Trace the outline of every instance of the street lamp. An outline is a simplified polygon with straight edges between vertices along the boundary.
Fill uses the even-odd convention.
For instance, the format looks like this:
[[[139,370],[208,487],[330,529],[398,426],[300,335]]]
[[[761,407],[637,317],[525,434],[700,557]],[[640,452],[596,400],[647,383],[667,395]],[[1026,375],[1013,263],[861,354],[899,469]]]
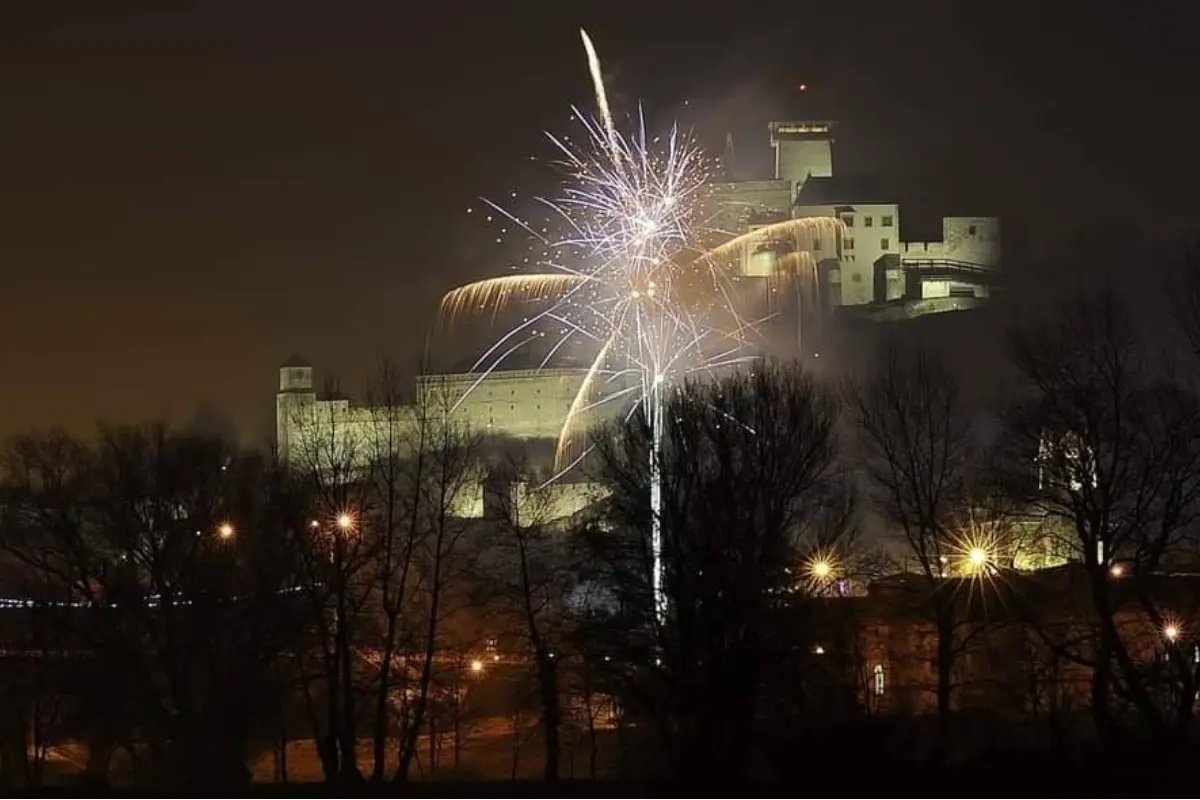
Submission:
[[[341,532],[345,533],[350,531],[354,526],[354,516],[349,512],[342,512],[338,517],[336,521],[337,526]]]
[[[483,661],[476,659],[471,662],[470,667],[472,673],[479,674],[483,672],[484,666]]]
[[[1167,623],[1163,630],[1163,634],[1166,639],[1171,642],[1175,642],[1179,638],[1180,632],[1180,628],[1175,623]]]
[[[989,560],[989,554],[987,550],[981,547],[972,547],[968,554],[968,562],[973,571],[978,571],[984,568],[987,564]]]
[[[218,526],[217,532],[220,539],[227,540],[234,536],[235,532],[234,526],[228,522],[224,522]]]
[[[823,590],[836,578],[839,571],[839,564],[835,552],[823,550],[812,554],[804,565],[804,569],[810,590]]]

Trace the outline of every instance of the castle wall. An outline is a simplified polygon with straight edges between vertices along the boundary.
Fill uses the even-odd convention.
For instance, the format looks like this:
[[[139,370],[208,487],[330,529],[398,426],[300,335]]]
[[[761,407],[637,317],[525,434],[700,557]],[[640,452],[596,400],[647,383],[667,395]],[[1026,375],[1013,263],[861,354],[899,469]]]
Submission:
[[[281,375],[281,390],[277,397],[277,428],[281,459],[299,469],[322,469],[349,474],[367,468],[371,462],[390,451],[403,452],[414,446],[418,423],[415,405],[391,408],[355,406],[345,399],[318,400],[311,390],[311,369],[306,383],[291,381]],[[450,418],[471,433],[528,440],[539,439],[556,440],[585,374],[578,370],[549,370],[541,371],[497,372],[480,381],[478,375],[421,376],[416,387],[424,407],[434,414],[454,408]],[[542,514],[557,519],[575,514],[594,499],[597,488],[586,484],[555,486],[547,493],[530,496],[528,489],[518,483],[513,492],[519,509],[534,503]],[[484,474],[468,481],[452,502],[454,515],[473,519],[484,516]],[[578,415],[580,437],[587,427],[617,412],[617,405]]]
[[[863,305],[876,301],[875,280],[875,264],[881,257],[899,252],[901,248],[899,240],[900,212],[897,204],[854,204],[849,211],[846,206],[820,205],[797,206],[794,210],[795,218],[841,218],[845,229],[840,251],[835,241],[820,242],[820,250],[814,254],[818,261],[837,259],[841,262],[838,270],[830,275],[830,297],[833,305],[846,306]]]
[[[470,374],[424,376],[418,379],[418,391],[428,408],[453,408],[453,420],[477,433],[521,439],[540,439],[557,440],[585,376],[582,370],[531,370],[493,373],[480,382],[478,375]],[[581,430],[601,418],[602,414],[586,412],[576,418]]]
[[[993,217],[948,217],[943,219],[943,236],[941,241],[907,242],[901,247],[902,262],[937,260],[955,261],[990,269],[996,269],[1000,262],[1000,220]]]

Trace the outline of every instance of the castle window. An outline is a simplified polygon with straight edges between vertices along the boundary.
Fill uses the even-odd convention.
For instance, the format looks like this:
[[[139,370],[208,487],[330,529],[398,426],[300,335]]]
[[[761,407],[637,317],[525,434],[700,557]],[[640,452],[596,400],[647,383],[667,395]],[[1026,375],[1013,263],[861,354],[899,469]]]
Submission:
[[[876,697],[880,697],[884,695],[885,687],[885,679],[882,665],[876,664],[873,670],[873,692]]]
[[[821,239],[814,239],[813,241],[812,250],[815,252],[821,250]]]
[[[844,250],[854,250],[854,239],[847,239],[844,243]]]
[[[881,225],[884,227],[893,227],[893,216],[889,215],[882,216]]]
[[[864,227],[872,227],[873,223],[873,218],[870,216],[866,216],[864,219]]]
[[[852,282],[861,283],[862,279],[861,274],[856,273],[852,275]]]
[[[971,236],[975,236],[976,234],[976,225],[972,225],[968,227],[968,235]]]
[[[842,222],[846,227],[851,228],[854,226],[854,215],[846,215],[842,217]]]
[[[880,244],[882,250],[888,250],[890,246],[890,242],[888,238],[882,238],[881,241],[881,246]]]

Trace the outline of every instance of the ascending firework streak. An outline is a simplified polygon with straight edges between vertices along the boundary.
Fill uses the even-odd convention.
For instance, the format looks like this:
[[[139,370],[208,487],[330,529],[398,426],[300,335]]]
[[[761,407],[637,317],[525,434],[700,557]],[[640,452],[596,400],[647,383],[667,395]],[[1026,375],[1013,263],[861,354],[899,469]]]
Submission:
[[[542,337],[538,326],[551,323],[562,332],[542,361],[543,368],[570,340],[590,343],[596,353],[563,423],[556,450],[556,479],[587,455],[578,431],[590,411],[604,404],[629,400],[631,414],[640,404],[651,432],[650,474],[652,587],[657,619],[665,617],[661,533],[662,483],[660,471],[665,393],[686,376],[752,360],[744,350],[756,323],[743,320],[736,309],[731,281],[738,274],[733,265],[749,245],[765,235],[796,234],[816,221],[794,220],[737,237],[712,250],[699,244],[710,166],[692,140],[674,128],[663,138],[648,138],[640,114],[635,132],[626,136],[613,125],[597,55],[586,32],[581,32],[595,89],[600,120],[576,112],[588,136],[582,148],[547,134],[563,156],[568,180],[558,198],[541,200],[560,220],[567,235],[552,241],[495,203],[484,202],[547,245],[547,252],[572,251],[583,254],[579,266],[543,261],[544,272],[493,278],[461,287],[444,296],[441,309],[444,319],[489,310],[495,315],[514,305],[541,302],[546,306],[494,342],[471,368],[478,376],[457,404],[516,350]]]

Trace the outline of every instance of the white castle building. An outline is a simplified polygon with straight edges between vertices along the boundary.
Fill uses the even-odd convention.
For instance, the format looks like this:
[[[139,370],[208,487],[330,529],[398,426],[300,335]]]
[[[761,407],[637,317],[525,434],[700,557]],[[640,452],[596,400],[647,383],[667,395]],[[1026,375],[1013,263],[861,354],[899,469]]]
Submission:
[[[362,469],[390,448],[402,449],[413,446],[421,410],[440,421],[446,413],[456,428],[476,435],[525,441],[557,439],[585,372],[571,369],[495,372],[484,378],[477,374],[421,375],[416,380],[416,403],[410,406],[363,406],[339,397],[319,398],[314,386],[312,364],[295,357],[281,365],[276,403],[276,440],[280,461],[294,468]],[[562,483],[539,498],[543,512],[556,519],[569,516],[587,505],[598,489],[590,484]],[[484,476],[472,480],[454,504],[457,515],[476,518],[484,514]],[[521,504],[529,487],[519,484],[511,487],[515,502]],[[585,417],[579,421],[584,428],[595,419]]]
[[[901,211],[895,197],[870,176],[835,175],[833,121],[770,122],[769,129],[775,156],[774,179],[717,184],[713,191],[720,227],[739,235],[788,218],[838,218],[845,225],[845,235],[798,245],[811,253],[819,269],[824,307],[858,307],[883,320],[972,307],[987,297],[1000,262],[1000,220],[993,217],[944,217],[941,239],[932,241],[905,240]],[[767,248],[747,246],[742,253],[742,275],[765,278],[775,273],[776,253]]]

